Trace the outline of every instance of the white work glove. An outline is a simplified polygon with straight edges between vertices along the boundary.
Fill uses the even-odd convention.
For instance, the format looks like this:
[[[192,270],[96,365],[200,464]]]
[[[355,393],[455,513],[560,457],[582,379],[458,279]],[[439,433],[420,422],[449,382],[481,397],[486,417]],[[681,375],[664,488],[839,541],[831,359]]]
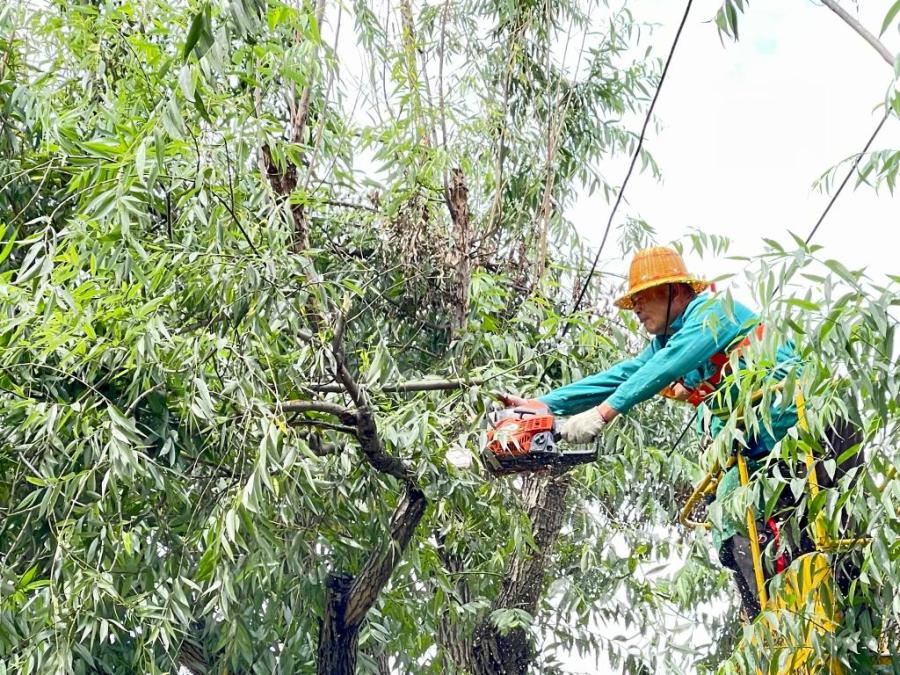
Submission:
[[[590,442],[596,437],[607,423],[600,413],[599,407],[593,407],[593,408],[569,418],[564,422],[560,428],[560,434],[566,441],[577,444]]]

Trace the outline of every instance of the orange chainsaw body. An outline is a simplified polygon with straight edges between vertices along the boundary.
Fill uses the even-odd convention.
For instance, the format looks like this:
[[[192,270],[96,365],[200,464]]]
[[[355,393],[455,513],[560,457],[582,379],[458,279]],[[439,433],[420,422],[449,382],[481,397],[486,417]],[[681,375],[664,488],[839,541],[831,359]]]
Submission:
[[[560,436],[556,428],[556,418],[544,409],[525,405],[514,408],[493,411],[488,414],[487,444],[482,453],[482,461],[490,473],[496,476],[539,471],[545,469],[559,469],[594,461],[597,456],[596,448],[563,450],[559,444]]]

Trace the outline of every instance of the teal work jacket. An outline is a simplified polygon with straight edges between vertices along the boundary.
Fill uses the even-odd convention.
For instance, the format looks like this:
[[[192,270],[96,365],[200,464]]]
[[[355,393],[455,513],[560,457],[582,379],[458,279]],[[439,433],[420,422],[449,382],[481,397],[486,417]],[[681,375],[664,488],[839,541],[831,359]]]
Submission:
[[[655,336],[647,348],[631,359],[620,362],[608,369],[552,391],[538,398],[556,415],[569,415],[584,411],[605,401],[623,415],[637,404],[658,394],[663,388],[682,377],[686,386],[692,388],[713,375],[715,367],[709,360],[711,356],[735,344],[752,331],[759,321],[758,316],[738,302],[733,302],[730,314],[726,311],[724,301],[703,293],[689,303],[683,312],[670,324],[671,332],[666,338]],[[771,412],[772,428],[747,438],[746,457],[755,458],[766,455],[797,421],[797,411],[793,401],[783,404],[779,401],[773,404]],[[770,373],[774,382],[783,379],[797,360],[792,343],[780,345],[776,354],[777,366]],[[715,434],[725,423],[714,416],[709,433]]]

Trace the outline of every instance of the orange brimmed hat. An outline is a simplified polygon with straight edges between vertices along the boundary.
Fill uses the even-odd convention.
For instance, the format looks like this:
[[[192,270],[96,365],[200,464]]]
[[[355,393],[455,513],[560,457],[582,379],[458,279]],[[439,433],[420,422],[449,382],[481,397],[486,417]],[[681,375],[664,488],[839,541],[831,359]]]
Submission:
[[[681,283],[688,284],[698,293],[710,287],[710,282],[698,278],[688,274],[684,261],[674,249],[667,247],[651,247],[637,251],[631,263],[629,273],[629,288],[626,294],[614,301],[615,305],[622,309],[633,309],[633,296],[637,293],[650,288],[667,284]]]

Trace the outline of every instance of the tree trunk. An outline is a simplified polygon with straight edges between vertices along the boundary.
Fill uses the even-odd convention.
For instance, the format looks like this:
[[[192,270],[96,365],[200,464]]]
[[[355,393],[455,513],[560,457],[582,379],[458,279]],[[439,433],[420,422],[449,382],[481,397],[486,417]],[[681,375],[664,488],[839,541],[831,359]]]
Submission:
[[[490,608],[490,613],[499,609],[520,609],[534,616],[545,585],[546,568],[563,523],[565,502],[570,485],[566,475],[556,478],[528,477],[524,482],[521,495],[530,519],[537,551],[509,558],[500,589]],[[527,632],[522,629],[513,629],[503,636],[488,615],[478,623],[470,636],[460,636],[456,626],[450,625],[448,621],[442,622],[440,636],[443,648],[459,667],[472,675],[524,675],[531,667],[535,654]]]
[[[317,675],[354,675],[356,668],[359,625],[346,625],[345,620],[346,609],[353,582],[353,576],[340,574],[332,574],[328,577],[325,616],[321,623],[317,656]]]
[[[371,554],[356,577],[345,574],[331,574],[328,578],[325,614],[320,624],[319,640],[317,652],[317,675],[353,675],[356,667],[359,630],[368,611],[375,602],[381,590],[386,584],[410,541],[425,511],[427,502],[423,492],[412,485],[407,490],[394,512],[390,528],[390,542]]]

